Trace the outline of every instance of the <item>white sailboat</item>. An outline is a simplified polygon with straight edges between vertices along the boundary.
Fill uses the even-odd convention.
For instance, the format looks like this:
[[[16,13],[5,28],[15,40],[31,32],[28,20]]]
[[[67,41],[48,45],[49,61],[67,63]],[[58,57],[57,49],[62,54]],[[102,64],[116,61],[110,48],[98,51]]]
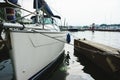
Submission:
[[[44,1],[44,5],[42,6],[41,4],[42,9],[48,13],[46,15],[41,15],[41,17],[40,18],[38,13],[36,18],[34,18],[35,22],[38,22],[35,24],[30,24],[26,25],[22,24],[23,25],[16,23],[10,23],[2,22],[0,23],[2,28],[6,30],[7,36],[6,35],[8,45],[10,48],[10,56],[12,60],[14,72],[15,80],[28,80],[28,79],[32,80],[37,79],[37,78],[41,72],[42,72],[49,66],[57,60],[64,52],[64,43],[66,34],[65,33],[60,31],[59,27],[56,25],[53,17],[61,18],[58,16],[54,16],[56,15],[51,14],[51,12],[49,13],[50,12],[44,9],[49,8],[46,2],[43,0],[35,0],[35,3],[39,3],[42,4],[41,2]],[[35,7],[37,8],[37,14],[38,12],[38,7],[40,7],[40,5],[39,4]],[[8,1],[6,2],[14,4],[8,0]],[[41,23],[39,22],[40,20],[41,22]],[[16,0],[12,0],[14,1]],[[47,9],[49,10],[51,9]],[[47,15],[48,14],[50,15]]]

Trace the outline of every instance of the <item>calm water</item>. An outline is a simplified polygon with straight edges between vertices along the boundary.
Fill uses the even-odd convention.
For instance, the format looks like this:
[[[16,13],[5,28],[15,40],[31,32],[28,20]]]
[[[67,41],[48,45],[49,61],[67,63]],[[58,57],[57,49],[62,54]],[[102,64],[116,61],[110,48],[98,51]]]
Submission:
[[[69,63],[71,64],[67,65],[65,63],[61,64],[61,65],[57,70],[48,80],[116,80],[110,77],[102,71],[97,68],[98,67],[90,63],[85,61],[86,60],[82,61],[81,62],[80,58],[74,56],[74,50],[73,46],[66,44],[65,47],[66,55],[68,51],[69,51],[71,59],[70,58]],[[95,31],[94,33],[90,31],[86,31],[82,32],[73,32],[71,33],[72,37],[71,35],[72,39],[71,44],[73,44],[73,39],[78,39],[78,38],[80,39],[87,38],[85,39],[90,40],[100,43],[116,48],[120,49],[120,37],[119,39],[120,35],[120,32],[105,32]],[[85,64],[86,62],[87,64],[87,65]]]
[[[74,47],[70,45],[66,44],[65,45],[65,53],[66,55],[69,51],[70,57],[71,59],[69,61],[69,65],[67,65],[64,61],[60,66],[47,80],[114,80],[110,78],[105,74],[103,73],[105,72],[102,72],[95,66],[89,63],[90,62],[85,62],[86,61],[85,59],[82,63],[81,58],[79,58],[75,56],[74,55]],[[77,38],[81,39],[86,38],[87,40],[91,40],[97,42],[110,46],[112,46],[112,47],[120,49],[120,32],[102,32],[96,31],[93,33],[90,31],[85,31],[83,32],[74,32],[70,33],[72,38],[71,44],[73,44],[74,39],[79,39]],[[0,68],[1,69],[0,72],[0,80],[10,80],[12,78],[11,74],[13,74],[12,71],[12,66],[8,64],[11,64],[10,60],[7,60],[2,63],[0,63]],[[84,63],[84,62],[87,63],[90,65],[91,66],[89,66],[85,64]],[[6,66],[1,66],[2,65],[4,64]],[[4,69],[2,69],[3,67]]]
[[[90,31],[87,31],[83,32],[78,32],[72,33],[73,37],[73,38],[77,39],[78,38],[83,39],[81,38],[86,38],[88,40],[94,41],[100,43],[110,46],[116,48],[120,49],[120,44],[119,46],[120,42],[120,37],[119,39],[120,35],[120,32],[106,32],[102,31],[104,32],[99,31],[95,31],[94,33]]]

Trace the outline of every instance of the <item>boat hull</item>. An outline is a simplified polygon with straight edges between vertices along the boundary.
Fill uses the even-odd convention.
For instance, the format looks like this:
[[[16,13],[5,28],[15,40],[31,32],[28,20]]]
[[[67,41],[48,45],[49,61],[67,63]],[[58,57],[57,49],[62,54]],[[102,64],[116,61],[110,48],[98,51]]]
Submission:
[[[31,78],[31,76],[35,75],[36,74],[43,69],[52,62],[56,59],[57,59],[60,54],[64,51],[64,43],[62,42],[60,42],[65,40],[65,34],[60,32],[33,32],[35,33],[31,32],[17,32],[13,31],[13,32],[11,31],[10,33],[12,49],[10,54],[13,62],[13,64],[15,75],[15,79],[18,80],[27,80]],[[61,40],[59,42],[57,39]],[[49,36],[51,37],[48,37]]]

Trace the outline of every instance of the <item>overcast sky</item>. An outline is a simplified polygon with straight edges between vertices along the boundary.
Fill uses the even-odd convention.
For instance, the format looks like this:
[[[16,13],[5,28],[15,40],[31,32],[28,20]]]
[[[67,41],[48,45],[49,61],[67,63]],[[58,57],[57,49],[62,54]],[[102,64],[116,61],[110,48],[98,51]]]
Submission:
[[[120,24],[120,0],[45,0],[51,8],[53,11],[54,12],[62,17],[62,21],[66,20],[66,23],[69,25],[91,25],[93,23],[100,24],[104,23],[111,24],[117,23],[115,24]],[[20,4],[22,4],[24,8],[25,8],[32,11],[33,0],[20,0]]]

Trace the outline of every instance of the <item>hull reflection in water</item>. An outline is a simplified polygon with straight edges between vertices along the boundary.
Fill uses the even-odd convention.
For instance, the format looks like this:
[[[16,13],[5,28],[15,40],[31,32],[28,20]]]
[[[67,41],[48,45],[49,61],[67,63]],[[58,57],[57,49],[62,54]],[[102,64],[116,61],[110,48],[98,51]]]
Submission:
[[[69,53],[70,57],[69,62],[69,66],[64,60],[62,65],[61,63],[61,65],[53,74],[53,76],[50,76],[49,79],[46,80],[95,80],[87,73],[85,73],[82,69],[85,67],[78,62],[77,61],[77,56],[76,58],[73,54],[74,50],[73,52],[73,46],[66,44],[65,47],[65,54]]]

